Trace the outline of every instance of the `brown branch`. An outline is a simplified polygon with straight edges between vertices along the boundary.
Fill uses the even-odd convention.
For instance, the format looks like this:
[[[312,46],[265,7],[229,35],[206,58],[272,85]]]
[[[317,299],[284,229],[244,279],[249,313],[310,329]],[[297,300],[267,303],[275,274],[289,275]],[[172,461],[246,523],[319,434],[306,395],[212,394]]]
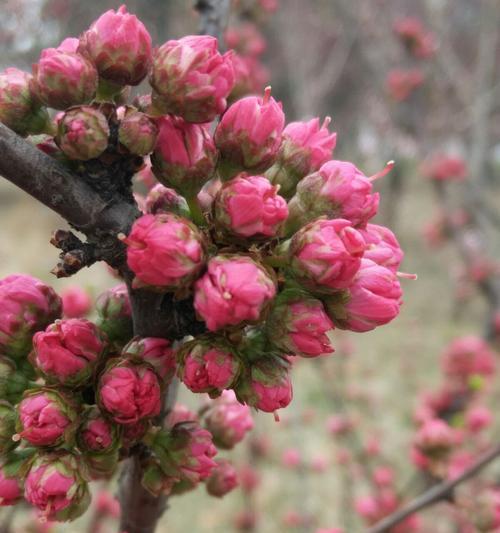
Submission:
[[[0,123],[0,175],[8,180],[60,215],[75,228],[86,235],[90,242],[95,245],[95,260],[104,260],[116,267],[124,262],[124,246],[116,237],[118,233],[128,233],[131,225],[139,213],[136,206],[123,200],[106,201],[81,178],[73,174],[56,161]]]
[[[200,13],[199,33],[202,34],[211,35],[218,38],[219,43],[219,49],[223,49],[223,33],[227,24],[230,7],[230,0],[196,0],[193,7]]]
[[[461,475],[454,479],[440,483],[431,488],[402,508],[382,520],[367,530],[366,533],[382,533],[387,532],[392,528],[403,521],[411,515],[423,509],[445,500],[449,498],[455,487],[475,476],[484,468],[495,459],[500,456],[500,444],[498,444],[489,451],[485,453],[470,467],[464,471]]]

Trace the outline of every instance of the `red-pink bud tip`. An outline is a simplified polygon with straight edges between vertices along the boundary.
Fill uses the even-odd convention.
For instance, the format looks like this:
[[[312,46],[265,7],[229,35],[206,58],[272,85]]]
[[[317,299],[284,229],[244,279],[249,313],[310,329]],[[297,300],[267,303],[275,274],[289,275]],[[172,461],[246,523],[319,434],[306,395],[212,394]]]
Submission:
[[[264,90],[263,103],[268,103],[269,100],[271,96],[271,86],[267,86]]]
[[[392,160],[388,162],[387,162],[384,168],[380,171],[373,175],[368,178],[371,182],[386,175],[391,171],[395,164],[396,163]]]

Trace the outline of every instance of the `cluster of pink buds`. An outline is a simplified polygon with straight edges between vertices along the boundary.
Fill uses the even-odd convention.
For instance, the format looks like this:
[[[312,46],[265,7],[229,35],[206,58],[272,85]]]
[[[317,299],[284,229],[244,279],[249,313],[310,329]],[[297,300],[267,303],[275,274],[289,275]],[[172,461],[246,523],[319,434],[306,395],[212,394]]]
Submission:
[[[419,469],[426,471],[439,478],[451,478],[460,474],[471,463],[471,442],[481,450],[488,442],[484,431],[491,426],[493,419],[492,413],[485,403],[485,394],[496,371],[496,357],[490,346],[480,338],[472,335],[455,339],[443,351],[441,359],[442,374],[445,380],[438,390],[423,395],[414,415],[417,428],[412,444],[411,456],[414,463]]]
[[[434,53],[436,48],[434,35],[426,28],[420,19],[412,16],[408,16],[395,20],[393,27],[394,32],[411,55],[418,59],[429,59]]]
[[[397,273],[403,254],[395,235],[387,228],[370,223],[380,204],[372,182],[391,170],[392,162],[381,172],[368,177],[352,163],[331,159],[337,135],[329,130],[330,119],[287,123],[282,106],[266,87],[264,93],[235,99],[238,63],[233,52],[221,54],[215,37],[194,35],[171,40],[154,49],[146,27],[123,7],[105,12],[78,38],[65,39],[58,47],[43,51],[31,75],[10,68],[0,74],[0,120],[23,135],[47,133],[38,148],[79,173],[108,203],[118,193],[135,209],[134,198],[141,212],[126,235],[118,235],[125,253],[127,282],[106,291],[96,299],[96,323],[87,319],[91,306],[87,295],[72,289],[59,298],[52,289],[30,276],[12,275],[0,281],[0,431],[2,471],[0,500],[14,502],[23,496],[49,520],[72,520],[88,507],[88,481],[111,477],[121,459],[138,445],[147,447],[142,485],[153,494],[180,494],[204,482],[209,493],[219,498],[237,485],[235,471],[226,460],[214,460],[218,448],[232,449],[253,426],[250,407],[272,414],[292,402],[291,366],[295,356],[313,358],[335,352],[334,328],[365,332],[392,321],[400,311],[403,296]],[[134,337],[130,294],[155,293],[190,313],[194,333],[166,340],[170,332],[160,332],[158,337]],[[163,425],[160,421],[168,386],[177,377],[191,392],[210,395],[209,403],[197,414],[175,409]],[[233,46],[257,59],[265,46],[249,28]],[[143,200],[132,193],[133,176],[138,173],[150,175],[142,184],[158,182]],[[148,80],[151,92],[128,101],[130,88]]]

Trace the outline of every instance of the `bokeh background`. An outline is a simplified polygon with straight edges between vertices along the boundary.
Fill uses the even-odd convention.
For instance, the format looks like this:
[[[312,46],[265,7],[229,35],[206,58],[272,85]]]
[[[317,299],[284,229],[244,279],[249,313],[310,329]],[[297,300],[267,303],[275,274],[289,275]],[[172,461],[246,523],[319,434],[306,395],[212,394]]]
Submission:
[[[280,0],[277,10],[270,1],[257,8],[238,1],[228,23],[234,33],[263,48],[252,76],[257,88],[271,83],[274,97],[282,101],[288,121],[329,116],[338,137],[334,158],[353,161],[367,176],[379,171],[391,158],[397,162],[393,172],[375,183],[383,199],[377,223],[391,225],[406,252],[402,270],[418,274],[418,281],[402,280],[405,296],[401,314],[391,325],[362,335],[336,332],[336,355],[297,363],[294,370],[294,401],[276,423],[271,415],[257,414],[254,434],[230,455],[244,472],[250,463],[260,481],[254,490],[237,490],[217,502],[201,489],[172,500],[158,532],[314,532],[319,527],[341,527],[345,533],[363,531],[366,524],[355,509],[357,501],[373,493],[372,473],[379,466],[392,468],[395,492],[401,501],[410,499],[426,487],[427,480],[417,474],[409,454],[415,431],[413,416],[419,397],[442,381],[440,355],[451,339],[468,334],[486,336],[494,343],[496,303],[484,288],[484,281],[498,282],[500,251],[500,7],[498,0]],[[49,282],[57,289],[76,284],[84,286],[93,296],[117,282],[100,263],[68,280],[57,280],[48,273],[57,261],[57,252],[48,242],[52,231],[65,224],[54,214],[0,178],[0,276],[23,271]],[[43,47],[56,46],[65,36],[77,36],[104,11],[122,3],[106,0],[0,0],[0,68],[15,66],[29,70]],[[126,7],[141,18],[157,43],[197,31],[197,16],[188,0],[130,0]],[[447,502],[423,513],[419,531],[431,533],[465,531],[466,517]],[[444,194],[437,195],[431,169],[440,156],[462,161],[465,179],[446,181]],[[421,23],[421,50],[415,50],[396,30],[407,19]],[[29,510],[16,516],[16,531],[36,531]],[[500,399],[500,386],[496,377],[486,400],[496,416]],[[53,531],[85,531],[89,529],[88,516],[73,524],[54,527]],[[499,418],[487,430],[486,444],[500,438]],[[490,467],[486,479],[499,480],[500,468]],[[245,35],[245,24],[252,23],[261,35]],[[450,218],[457,221],[453,232],[446,227]],[[111,519],[103,531],[114,531]],[[192,402],[191,396],[181,393],[183,401]],[[247,472],[244,485],[252,485]],[[337,429],[346,422],[348,431]]]

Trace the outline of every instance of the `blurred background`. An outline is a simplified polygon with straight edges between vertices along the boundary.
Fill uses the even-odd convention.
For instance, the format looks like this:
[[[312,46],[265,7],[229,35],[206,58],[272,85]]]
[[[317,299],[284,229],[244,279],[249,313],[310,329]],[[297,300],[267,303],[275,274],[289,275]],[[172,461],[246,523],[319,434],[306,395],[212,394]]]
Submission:
[[[377,173],[389,159],[397,163],[392,172],[375,183],[383,198],[377,223],[391,226],[406,253],[402,270],[418,274],[418,281],[402,280],[405,300],[400,316],[388,326],[362,335],[336,332],[335,355],[295,364],[293,402],[276,423],[271,415],[257,414],[253,435],[230,454],[240,470],[241,487],[218,502],[206,495],[203,489],[173,499],[158,531],[171,533],[236,531],[273,532],[313,532],[320,528],[340,527],[344,533],[356,533],[448,474],[422,469],[411,452],[417,429],[415,410],[446,383],[441,356],[451,341],[469,334],[486,339],[494,349],[500,337],[500,293],[498,289],[500,245],[500,4],[498,0],[281,0],[235,1],[228,26],[227,45],[236,49],[244,59],[248,80],[242,91],[260,91],[270,83],[275,98],[282,101],[288,121],[329,116],[338,135],[334,158],[353,161],[367,176]],[[48,244],[52,231],[65,226],[59,218],[7,182],[0,179],[0,276],[22,271],[50,282],[57,290],[79,283],[93,296],[117,282],[100,263],[73,278],[59,281],[48,273],[57,261],[57,251]],[[29,71],[44,47],[56,46],[66,36],[77,36],[105,10],[122,4],[111,0],[0,0],[0,68],[15,66]],[[500,463],[458,494],[455,504],[446,502],[424,512],[418,522],[404,524],[393,533],[417,531],[432,533],[491,531],[479,528],[472,516],[484,509],[473,499],[482,490],[495,491],[500,478]],[[130,0],[126,6],[146,24],[156,44],[197,31],[198,19],[189,0]],[[500,437],[500,421],[496,415],[500,398],[499,378],[493,375],[481,391],[480,403],[495,416],[481,434],[471,428],[459,451],[473,457]],[[19,513],[16,531],[41,531],[28,513]],[[87,531],[88,517],[69,525],[60,525],[46,531]],[[463,417],[453,423],[463,426],[467,411],[453,411]],[[112,518],[102,531],[113,531]]]

